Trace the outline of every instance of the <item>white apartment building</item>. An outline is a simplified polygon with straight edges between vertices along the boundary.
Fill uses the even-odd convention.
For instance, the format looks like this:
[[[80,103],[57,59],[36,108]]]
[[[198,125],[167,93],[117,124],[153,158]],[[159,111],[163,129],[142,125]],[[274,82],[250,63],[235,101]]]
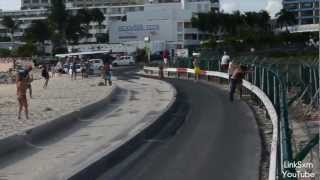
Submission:
[[[144,44],[144,38],[149,37],[152,44],[158,44],[162,42],[164,47],[169,49],[184,48],[199,46],[202,40],[208,40],[208,34],[199,31],[195,28],[192,27],[191,18],[198,13],[202,12],[203,13],[219,9],[219,3],[215,1],[205,0],[190,1],[186,0],[180,2],[164,3],[160,3],[156,2],[145,4],[143,11],[129,12],[127,14],[127,22],[117,21],[112,21],[110,32],[110,43],[127,43],[136,44],[137,47],[141,48]]]
[[[101,29],[98,29],[98,23],[90,23],[89,38],[81,41],[91,42],[92,43],[97,41],[95,37],[97,33],[107,33],[109,28],[110,21],[118,21],[129,12],[138,11],[143,11],[145,5],[128,5],[124,6],[103,6],[95,7],[97,6],[88,7],[87,9],[97,8],[101,10],[107,19],[102,23]],[[0,11],[0,22],[3,16],[10,16],[20,23],[19,29],[15,31],[14,36],[15,41],[21,41],[26,28],[29,27],[33,20],[37,20],[46,19],[48,15],[48,9],[34,9],[32,10],[28,10],[6,11]],[[0,36],[5,36],[9,37],[10,35],[5,28],[0,24]],[[67,10],[74,14],[83,7],[68,7]]]

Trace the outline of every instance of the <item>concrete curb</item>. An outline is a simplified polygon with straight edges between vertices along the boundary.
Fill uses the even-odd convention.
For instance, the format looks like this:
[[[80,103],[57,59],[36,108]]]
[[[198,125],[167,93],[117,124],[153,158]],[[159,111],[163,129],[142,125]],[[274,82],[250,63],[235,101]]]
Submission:
[[[98,111],[102,107],[106,105],[111,101],[115,94],[117,94],[120,89],[116,86],[112,86],[111,93],[105,98],[81,108],[77,111],[75,111],[65,114],[60,117],[50,120],[38,126],[24,130],[21,134],[16,134],[5,138],[0,140],[0,156],[5,154],[19,149],[25,146],[27,142],[37,141],[49,136],[53,133],[65,128],[77,121],[81,118],[88,116]]]
[[[138,125],[138,128],[134,128],[119,139],[115,140],[108,145],[106,149],[102,152],[97,152],[95,156],[90,160],[67,172],[72,172],[67,175],[65,175],[63,179],[74,180],[83,180],[92,179],[96,175],[111,167],[131,153],[141,145],[145,142],[145,140],[155,135],[167,122],[166,120],[170,113],[176,108],[176,103],[177,91],[170,83],[164,82],[169,85],[174,92],[172,98],[166,108],[158,112],[149,116],[148,115],[144,117],[148,121],[144,121]]]

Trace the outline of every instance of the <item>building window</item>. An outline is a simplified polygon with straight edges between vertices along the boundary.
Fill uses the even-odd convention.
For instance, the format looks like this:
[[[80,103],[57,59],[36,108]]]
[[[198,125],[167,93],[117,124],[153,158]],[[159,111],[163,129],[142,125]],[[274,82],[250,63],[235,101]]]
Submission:
[[[197,34],[195,34],[191,33],[193,34],[185,34],[184,37],[185,40],[197,40]]]
[[[301,8],[313,8],[313,3],[311,2],[307,2],[309,3],[301,3]]]
[[[135,11],[135,7],[129,7],[128,11],[130,12],[134,12]]]
[[[298,3],[293,3],[291,4],[285,4],[284,7],[285,9],[290,10],[298,9],[299,7],[298,8]]]
[[[190,22],[184,22],[184,28],[192,28],[192,23]]]
[[[309,10],[307,11],[301,11],[301,16],[313,16],[313,10]]]
[[[32,0],[32,3],[39,3],[39,0]]]
[[[42,0],[42,3],[48,3],[48,0]]]
[[[177,31],[179,32],[183,32],[183,23],[182,22],[178,22],[177,25]]]
[[[30,0],[24,0],[23,3],[25,4],[29,4],[30,2]]]
[[[313,24],[313,18],[306,18],[308,19],[303,19],[301,20],[301,24]]]
[[[182,34],[178,34],[177,37],[177,41],[181,42],[182,40],[183,42],[183,35]]]

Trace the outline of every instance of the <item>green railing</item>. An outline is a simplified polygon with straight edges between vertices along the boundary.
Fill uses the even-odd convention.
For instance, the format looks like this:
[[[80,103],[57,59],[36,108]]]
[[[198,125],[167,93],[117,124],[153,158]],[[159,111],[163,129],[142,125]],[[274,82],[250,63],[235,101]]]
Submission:
[[[266,93],[272,102],[277,111],[278,115],[280,118],[278,126],[279,138],[278,147],[280,153],[278,157],[277,167],[279,179],[295,179],[297,178],[282,177],[282,172],[286,171],[295,173],[295,169],[284,167],[284,162],[292,162],[294,161],[292,149],[292,131],[290,128],[288,116],[288,85],[290,81],[288,77],[290,68],[285,64],[281,64],[269,63],[268,59],[263,59],[249,56],[235,59],[233,59],[233,62],[245,65],[249,67],[249,72],[246,77],[247,80],[258,87]],[[308,82],[308,86],[312,86],[311,93],[314,95],[319,87],[319,75],[315,68],[301,66],[301,82]],[[220,71],[220,57],[212,57],[210,58],[199,58],[200,69],[211,71]],[[187,68],[192,68],[192,58],[184,58],[182,59],[177,59],[169,65],[172,67]]]

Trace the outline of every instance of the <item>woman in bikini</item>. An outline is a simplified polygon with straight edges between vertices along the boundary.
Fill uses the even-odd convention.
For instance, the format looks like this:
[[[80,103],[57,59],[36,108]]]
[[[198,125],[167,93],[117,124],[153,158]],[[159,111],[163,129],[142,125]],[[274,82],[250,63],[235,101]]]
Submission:
[[[26,119],[28,119],[29,118],[28,113],[28,105],[26,93],[27,89],[27,80],[24,78],[18,75],[16,83],[17,91],[17,96],[19,104],[18,119],[21,119],[21,114],[23,107],[25,111]]]

